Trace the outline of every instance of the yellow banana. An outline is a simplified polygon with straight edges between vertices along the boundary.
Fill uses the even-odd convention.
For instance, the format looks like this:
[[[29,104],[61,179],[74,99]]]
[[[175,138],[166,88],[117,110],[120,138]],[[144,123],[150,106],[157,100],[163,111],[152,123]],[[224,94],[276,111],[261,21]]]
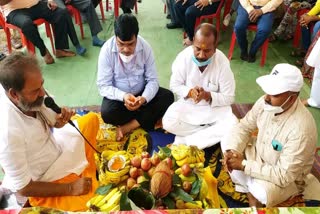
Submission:
[[[112,189],[106,194],[108,195],[104,195],[104,196],[99,202],[95,204],[97,207],[101,207],[103,205],[109,200],[110,200],[110,199],[118,190],[118,188],[116,187]]]
[[[96,195],[89,200],[88,201],[86,204],[86,205],[89,209],[92,205],[94,205],[104,197],[104,195]]]
[[[183,159],[178,161],[176,161],[176,164],[180,167],[185,164],[188,163],[189,163],[189,156],[187,156]]]
[[[176,208],[181,209],[185,209],[186,208],[185,205],[184,201],[180,199],[178,199],[175,204],[176,206]]]
[[[189,202],[185,202],[185,207],[188,209],[202,209],[202,202],[200,201],[195,201],[195,203]]]
[[[172,145],[171,148],[171,153],[175,160],[178,161],[183,159],[188,155],[189,147],[185,145],[181,144],[179,145]]]
[[[117,211],[121,210],[120,209],[120,204],[117,205],[113,208],[110,210],[110,212]]]
[[[181,174],[178,176],[180,177],[182,181],[188,181],[192,183],[193,182],[196,180],[196,176],[195,175],[185,176]]]
[[[180,166],[179,168],[175,170],[175,174],[180,175],[182,172],[182,170]]]
[[[100,207],[100,211],[111,211],[115,206],[119,205],[121,194],[120,190],[119,192],[118,190],[108,201],[106,204]]]

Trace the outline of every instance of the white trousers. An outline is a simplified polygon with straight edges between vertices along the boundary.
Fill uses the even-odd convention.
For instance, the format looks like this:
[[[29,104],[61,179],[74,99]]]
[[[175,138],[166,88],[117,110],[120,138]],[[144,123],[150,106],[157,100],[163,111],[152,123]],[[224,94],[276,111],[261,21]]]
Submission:
[[[230,174],[230,176],[232,180],[235,184],[235,190],[238,192],[242,192],[246,193],[250,192],[257,200],[263,204],[267,204],[267,195],[266,191],[262,185],[256,182],[255,181],[252,177],[245,175],[246,174],[242,171],[238,170],[233,170]]]
[[[312,84],[311,88],[310,97],[308,100],[308,103],[310,106],[320,108],[320,67],[316,67],[314,71],[313,81]]]
[[[203,149],[212,146],[221,141],[230,130],[234,124],[236,124],[238,120],[232,113],[226,115],[223,119],[218,120],[214,123],[202,125],[195,125],[181,121],[178,117],[171,117],[165,116],[162,121],[163,123],[163,128],[169,132],[176,135],[175,140],[173,144],[181,144],[192,145],[196,146],[200,149]]]

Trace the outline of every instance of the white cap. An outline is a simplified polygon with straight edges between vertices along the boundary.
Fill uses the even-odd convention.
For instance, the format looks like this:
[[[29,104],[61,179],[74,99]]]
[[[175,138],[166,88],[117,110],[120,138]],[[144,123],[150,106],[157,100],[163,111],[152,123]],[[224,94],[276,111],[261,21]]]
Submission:
[[[260,86],[265,93],[271,95],[275,95],[283,93],[288,91],[295,92],[299,92],[301,89],[303,85],[303,77],[300,70],[295,66],[285,63],[281,63],[283,64],[278,64],[273,68],[271,73],[269,75],[265,75],[260,77],[256,79],[256,81]]]

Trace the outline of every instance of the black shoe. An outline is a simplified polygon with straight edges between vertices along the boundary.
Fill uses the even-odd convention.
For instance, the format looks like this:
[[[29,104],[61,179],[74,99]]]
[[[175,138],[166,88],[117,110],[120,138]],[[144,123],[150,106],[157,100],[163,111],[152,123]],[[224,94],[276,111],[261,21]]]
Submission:
[[[181,25],[174,23],[169,23],[165,26],[169,29],[172,29],[181,28]]]
[[[138,3],[141,3],[143,1],[141,0],[137,0]]]
[[[248,54],[241,54],[240,57],[240,59],[244,61],[248,61]]]
[[[167,19],[171,19],[171,15],[169,13],[166,17]]]
[[[248,58],[248,62],[250,63],[254,63],[256,60],[256,56],[254,55],[249,55]]]

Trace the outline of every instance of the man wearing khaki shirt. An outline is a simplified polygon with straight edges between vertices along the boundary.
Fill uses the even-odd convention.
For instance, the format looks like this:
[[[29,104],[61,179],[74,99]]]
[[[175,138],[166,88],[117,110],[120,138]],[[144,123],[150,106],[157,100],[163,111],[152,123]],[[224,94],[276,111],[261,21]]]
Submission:
[[[256,61],[256,54],[258,50],[264,42],[268,37],[272,29],[274,17],[273,11],[284,1],[282,0],[240,0],[240,4],[237,11],[237,16],[236,21],[234,26],[234,30],[236,35],[237,41],[241,50],[240,58],[243,60],[251,63]],[[250,23],[257,23],[257,32],[255,37],[248,52],[248,42],[246,32],[247,28]]]
[[[267,206],[274,206],[286,200],[303,192],[305,184],[304,179],[312,168],[314,152],[316,147],[317,139],[317,131],[315,122],[311,114],[304,106],[298,97],[299,93],[303,84],[303,78],[300,71],[297,67],[287,64],[278,64],[273,69],[270,75],[266,75],[258,78],[257,82],[266,94],[257,101],[251,110],[247,114],[233,129],[230,133],[232,133],[226,142],[222,142],[222,149],[225,151],[223,163],[230,173],[232,179],[236,186],[236,191],[248,193],[248,197],[250,206],[258,206],[264,204]],[[258,134],[255,141],[252,137],[252,132],[258,130]]]

